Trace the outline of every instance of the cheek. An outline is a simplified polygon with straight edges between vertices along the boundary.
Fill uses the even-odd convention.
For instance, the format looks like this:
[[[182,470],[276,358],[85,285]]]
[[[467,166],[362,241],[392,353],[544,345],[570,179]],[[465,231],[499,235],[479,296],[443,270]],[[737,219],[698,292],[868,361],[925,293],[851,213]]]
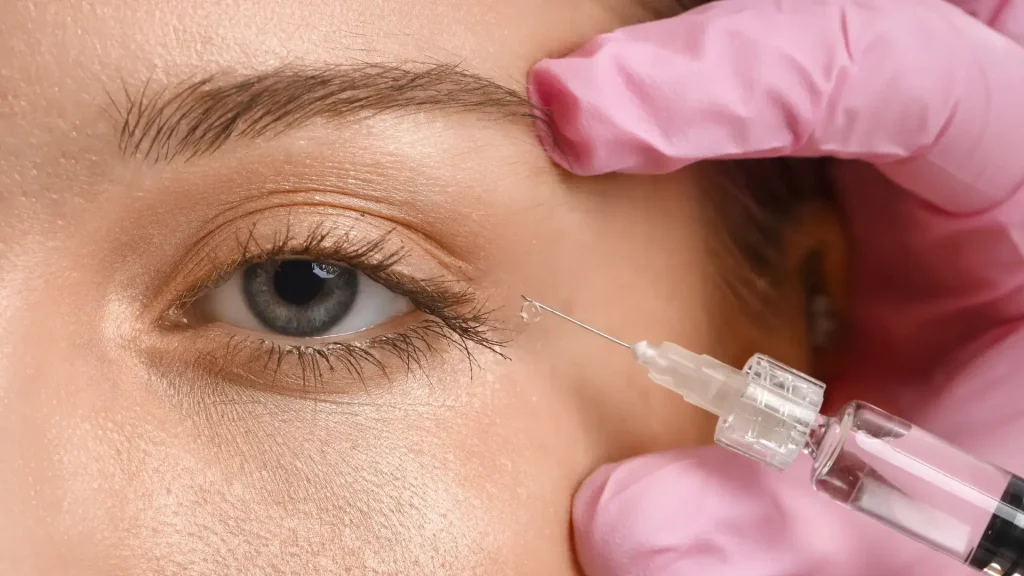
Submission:
[[[546,190],[539,199],[553,209],[535,212],[532,220],[517,219],[519,246],[506,248],[507,253],[521,255],[501,269],[496,283],[512,285],[525,294],[625,342],[666,340],[730,361],[737,345],[731,336],[739,332],[715,260],[713,225],[692,175],[684,172],[669,176],[646,178],[616,176],[578,181],[563,195]],[[549,314],[535,324],[523,325],[513,348],[515,361],[525,363],[558,391],[549,392],[575,414],[571,420],[589,444],[591,456],[599,460],[619,459],[639,452],[708,443],[713,433],[714,418],[686,404],[682,399],[651,382],[625,349]]]
[[[570,496],[594,460],[571,406],[560,399],[525,393],[514,384],[502,391],[483,381],[481,394],[471,402],[442,406],[382,402],[374,406],[292,403],[231,393],[184,399],[134,396],[133,400],[60,415],[61,430],[34,429],[30,432],[47,435],[60,450],[48,446],[46,459],[31,457],[33,477],[45,478],[46,485],[13,487],[22,499],[41,492],[48,498],[35,516],[16,515],[29,525],[60,517],[60,523],[37,533],[35,553],[47,543],[46,533],[59,533],[65,543],[62,570],[93,557],[104,572],[131,574],[230,572],[243,565],[257,572],[447,574],[574,574],[568,526]],[[129,386],[146,375],[108,372],[106,386]],[[82,385],[100,382],[90,373]],[[84,400],[76,393],[67,402]]]

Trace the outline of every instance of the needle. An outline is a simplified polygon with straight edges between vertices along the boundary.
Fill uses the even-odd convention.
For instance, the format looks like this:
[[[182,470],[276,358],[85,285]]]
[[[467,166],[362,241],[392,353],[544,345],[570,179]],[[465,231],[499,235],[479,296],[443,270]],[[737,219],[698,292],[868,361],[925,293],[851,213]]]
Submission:
[[[555,310],[524,295],[521,297],[526,301],[534,304],[539,307],[581,327],[600,336],[624,347],[631,349],[630,345],[606,334]]]

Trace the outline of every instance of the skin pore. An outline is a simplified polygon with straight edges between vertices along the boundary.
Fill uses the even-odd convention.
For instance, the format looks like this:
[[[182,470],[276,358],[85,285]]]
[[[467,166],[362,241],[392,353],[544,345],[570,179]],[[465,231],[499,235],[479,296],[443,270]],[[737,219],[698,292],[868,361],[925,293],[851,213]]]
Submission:
[[[598,464],[643,452],[707,443],[714,422],[651,384],[623,350],[551,318],[526,328],[517,318],[523,292],[624,340],[667,339],[736,364],[757,350],[804,367],[810,362],[798,292],[786,291],[784,320],[768,335],[750,325],[728,291],[699,170],[655,177],[574,178],[554,167],[537,144],[521,92],[529,65],[544,57],[564,54],[599,32],[652,18],[666,8],[624,0],[257,1],[202,3],[116,0],[102,3],[6,0],[0,12],[0,242],[0,563],[3,574],[575,574],[568,519],[571,494]],[[231,302],[211,296],[250,263],[284,256],[351,266],[415,309],[366,305],[365,332],[310,340],[232,324]]]

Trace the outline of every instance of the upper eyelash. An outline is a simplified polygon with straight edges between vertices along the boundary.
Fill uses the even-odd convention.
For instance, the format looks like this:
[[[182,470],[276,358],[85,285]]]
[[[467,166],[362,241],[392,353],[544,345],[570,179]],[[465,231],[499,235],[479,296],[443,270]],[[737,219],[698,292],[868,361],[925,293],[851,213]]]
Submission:
[[[237,237],[239,254],[234,260],[226,264],[220,264],[209,278],[194,286],[172,304],[169,315],[183,310],[212,288],[227,280],[234,272],[247,265],[290,256],[325,261],[355,268],[374,279],[393,268],[402,259],[404,251],[400,249],[385,253],[386,242],[389,232],[366,242],[353,241],[349,232],[342,233],[339,238],[331,240],[334,230],[322,224],[316,226],[298,244],[290,228],[286,227],[281,235],[277,235],[270,246],[263,247],[256,238],[256,224],[252,224],[246,237]]]
[[[395,272],[394,267],[404,258],[404,249],[387,250],[388,233],[368,241],[356,241],[348,231],[337,236],[332,229],[324,225],[315,226],[305,237],[298,240],[287,227],[270,246],[264,247],[255,240],[255,224],[244,239],[239,238],[240,255],[227,265],[220,266],[210,278],[190,290],[173,304],[169,315],[181,312],[203,295],[243,267],[251,264],[289,256],[340,264],[358,270],[386,288],[410,299],[415,307],[431,317],[402,331],[378,336],[362,343],[330,342],[314,345],[285,345],[263,338],[231,337],[226,350],[232,358],[249,348],[249,362],[262,362],[264,369],[272,369],[275,381],[285,358],[294,357],[300,369],[303,387],[317,388],[325,370],[334,372],[339,365],[351,376],[364,380],[363,366],[370,365],[388,376],[383,360],[373,353],[378,350],[401,361],[408,372],[414,367],[422,369],[428,353],[436,350],[436,340],[454,346],[465,355],[471,366],[479,365],[470,345],[477,345],[508,360],[501,349],[509,340],[496,336],[500,329],[492,320],[494,310],[479,302],[475,294],[467,288],[456,287],[454,281],[442,279],[416,279]]]

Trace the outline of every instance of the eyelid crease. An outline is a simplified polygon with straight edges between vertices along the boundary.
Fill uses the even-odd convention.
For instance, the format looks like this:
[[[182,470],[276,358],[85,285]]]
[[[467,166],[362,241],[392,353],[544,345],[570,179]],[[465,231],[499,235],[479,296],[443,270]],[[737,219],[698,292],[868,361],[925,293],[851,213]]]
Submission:
[[[229,216],[229,220],[220,224],[213,230],[233,221],[271,210],[308,208],[319,210],[334,208],[357,213],[360,218],[367,216],[394,229],[402,228],[402,236],[409,236],[428,250],[445,270],[454,277],[468,281],[463,271],[471,266],[467,261],[453,253],[452,249],[437,239],[414,228],[415,220],[403,222],[394,215],[388,215],[379,210],[373,210],[373,205],[384,205],[401,206],[401,202],[387,203],[377,194],[358,194],[347,191],[343,193],[333,190],[307,189],[282,190],[274,189],[232,201],[222,203],[218,207],[220,214],[219,219]],[[364,202],[368,205],[353,206],[351,202],[327,201],[325,197],[329,198],[335,196]],[[314,196],[307,199],[295,199],[304,195]],[[257,207],[250,208],[249,204],[256,204]]]
[[[179,272],[152,298],[158,302],[171,302],[146,314],[155,322],[174,316],[206,290],[216,286],[230,278],[231,273],[246,264],[287,256],[314,258],[358,269],[380,283],[378,264],[387,264],[393,280],[402,280],[410,276],[394,270],[399,264],[423,249],[406,248],[406,231],[398,232],[399,226],[382,227],[393,223],[375,218],[368,220],[348,218],[352,223],[344,228],[332,214],[313,213],[315,219],[307,223],[308,215],[300,219],[301,225],[294,224],[293,204],[289,204],[284,214],[273,214],[265,207],[233,215],[202,234],[171,268]],[[450,279],[432,276],[433,283],[466,284],[472,279],[444,264],[432,254],[422,260],[440,268]],[[399,235],[397,242],[402,247],[389,249],[390,238]],[[408,239],[418,247],[418,236]]]

